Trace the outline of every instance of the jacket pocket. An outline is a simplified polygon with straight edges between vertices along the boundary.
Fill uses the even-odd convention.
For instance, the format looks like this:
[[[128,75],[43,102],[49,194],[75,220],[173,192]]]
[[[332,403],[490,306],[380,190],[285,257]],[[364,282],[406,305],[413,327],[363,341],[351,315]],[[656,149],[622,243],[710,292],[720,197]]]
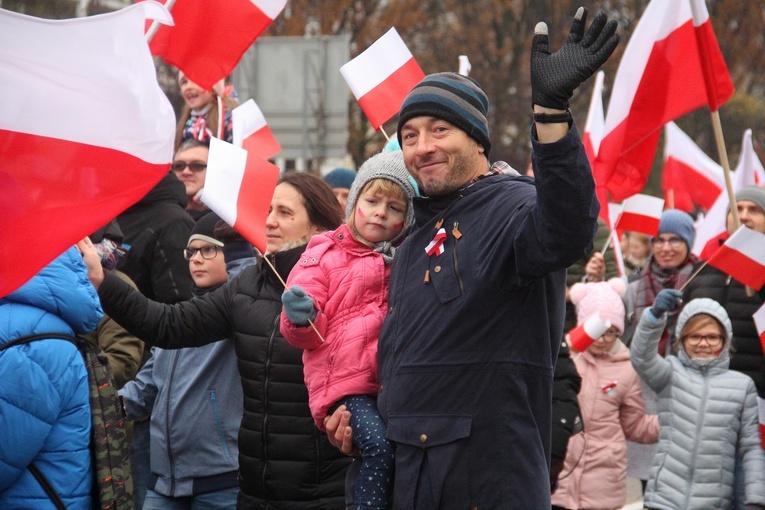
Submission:
[[[231,460],[232,456],[226,441],[226,437],[222,422],[221,415],[217,400],[216,394],[214,389],[210,389],[210,400],[213,412],[216,428],[226,459]]]
[[[470,461],[468,447],[473,417],[465,415],[391,415],[388,422],[387,438],[396,445],[395,456],[395,467],[394,508],[401,509],[418,507],[427,508],[439,508],[446,505],[450,508],[468,508],[471,500],[469,470]]]

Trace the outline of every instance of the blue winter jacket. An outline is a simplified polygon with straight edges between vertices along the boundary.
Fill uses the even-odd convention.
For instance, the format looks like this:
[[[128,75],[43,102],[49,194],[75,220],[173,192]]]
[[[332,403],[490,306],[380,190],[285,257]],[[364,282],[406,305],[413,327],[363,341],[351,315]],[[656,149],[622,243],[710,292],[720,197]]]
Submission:
[[[90,433],[90,414],[87,376],[82,356],[71,342],[51,339],[13,347],[0,351],[0,509],[39,509],[54,508],[53,504],[26,467],[33,462],[47,479],[69,510],[89,509],[92,473],[89,445]],[[96,292],[87,279],[87,273],[80,254],[72,247],[42,270],[22,287],[0,300],[0,345],[24,335],[51,332],[70,334],[83,334],[93,330],[103,315]]]

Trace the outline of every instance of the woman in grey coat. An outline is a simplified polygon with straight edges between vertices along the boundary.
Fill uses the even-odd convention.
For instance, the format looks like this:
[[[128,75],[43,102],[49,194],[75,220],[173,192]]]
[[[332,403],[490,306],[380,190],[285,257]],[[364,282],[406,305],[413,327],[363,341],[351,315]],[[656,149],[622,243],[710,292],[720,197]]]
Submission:
[[[653,462],[644,500],[647,509],[733,509],[734,468],[737,456],[742,460],[747,510],[765,508],[765,456],[760,441],[755,385],[751,378],[729,369],[732,326],[724,308],[715,301],[707,298],[694,299],[684,307],[678,318],[676,330],[676,355],[659,356],[657,344],[666,324],[666,313],[681,306],[681,292],[666,288],[658,294],[654,304],[640,319],[631,347],[631,363],[647,385],[657,393],[660,434],[658,450]]]

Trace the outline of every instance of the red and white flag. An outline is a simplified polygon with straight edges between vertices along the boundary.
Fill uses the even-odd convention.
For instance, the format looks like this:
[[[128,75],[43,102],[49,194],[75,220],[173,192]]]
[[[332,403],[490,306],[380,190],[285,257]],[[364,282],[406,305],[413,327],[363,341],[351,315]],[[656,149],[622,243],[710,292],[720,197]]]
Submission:
[[[416,84],[423,79],[425,75],[396,30],[392,28],[366,50],[340,68],[341,73],[374,129],[378,129],[398,112],[406,96]]]
[[[243,103],[232,111],[233,144],[246,150],[249,155],[258,157],[266,160],[281,152],[281,146],[272,133],[261,110],[252,98]]]
[[[650,236],[656,236],[659,228],[660,220],[664,205],[664,199],[642,194],[638,194],[630,197],[623,202],[621,214],[615,225],[615,229],[623,231],[630,231],[643,233]]]
[[[665,125],[665,138],[664,161],[662,185],[669,208],[679,209],[690,213],[695,210],[694,203],[705,210],[709,210],[725,188],[725,180],[723,168],[706,155],[673,121]]]
[[[570,331],[568,341],[570,347],[578,352],[584,352],[592,343],[603,335],[611,326],[610,320],[603,321],[598,312]]]
[[[265,227],[271,200],[279,175],[279,168],[266,160],[250,154],[246,150],[216,138],[211,138],[206,179],[200,199],[227,223],[240,233],[262,253],[266,253],[266,240]]]
[[[596,181],[596,194],[601,207],[599,217],[605,221],[610,228],[613,224],[609,221],[608,214],[608,194],[604,182],[602,186],[599,182],[599,176],[595,173],[597,153],[603,136],[605,123],[602,94],[603,94],[603,85],[605,73],[599,70],[596,75],[586,122],[582,138],[582,142]]]
[[[169,14],[159,3],[147,2],[107,14],[68,20],[45,20],[0,9],[0,95],[6,99],[0,109],[0,202],[3,208],[0,225],[0,297],[14,291],[61,253],[111,220],[146,194],[168,171],[172,157],[175,116],[171,105],[157,83],[155,67],[144,37],[145,17],[152,17],[170,22]]]
[[[176,0],[171,12],[175,23],[174,27],[161,27],[150,41],[152,54],[160,56],[168,63],[180,68],[188,78],[204,89],[210,90],[216,82],[229,76],[245,52],[283,10],[287,0]]]
[[[646,183],[658,144],[661,128],[668,122],[705,105],[714,111],[732,96],[734,88],[713,31],[704,0],[652,0],[647,7],[628,43],[618,69],[609,103],[605,124],[605,134],[598,150],[596,175],[600,176],[614,200],[618,201],[641,191]]]
[[[765,182],[765,170],[756,153],[752,141],[752,129],[747,129],[742,138],[741,155],[737,166],[732,175],[732,184],[734,193],[746,186]],[[697,235],[692,252],[697,255],[701,255],[707,243],[714,238],[726,233],[726,222],[729,200],[727,192],[722,192],[697,229]],[[704,258],[709,257],[705,253]]]
[[[717,268],[745,285],[758,291],[765,283],[765,235],[742,225],[737,231],[733,233],[718,251],[708,259],[708,264]]]

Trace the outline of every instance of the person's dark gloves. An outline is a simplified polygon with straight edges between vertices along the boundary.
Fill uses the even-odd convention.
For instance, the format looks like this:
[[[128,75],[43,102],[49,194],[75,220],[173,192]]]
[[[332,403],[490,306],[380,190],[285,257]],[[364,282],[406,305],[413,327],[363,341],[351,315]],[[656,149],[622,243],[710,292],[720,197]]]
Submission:
[[[661,318],[666,313],[673,310],[678,307],[679,307],[682,301],[682,294],[679,290],[671,289],[664,289],[659,292],[651,309],[652,314],[657,318]]]
[[[577,87],[592,75],[610,56],[619,42],[619,36],[615,33],[618,23],[613,20],[607,22],[607,15],[602,11],[597,13],[585,34],[584,29],[588,11],[581,6],[576,12],[569,35],[564,44],[557,52],[550,54],[547,24],[541,22],[536,25],[531,52],[531,71],[532,103],[544,107],[565,110],[569,107],[569,100]]]
[[[554,494],[558,487],[558,478],[564,466],[564,459],[556,456],[552,456],[551,459],[550,472],[550,476],[551,494]]]
[[[316,316],[316,311],[313,300],[300,286],[292,286],[282,294],[283,309],[288,319],[297,326],[307,326]]]

